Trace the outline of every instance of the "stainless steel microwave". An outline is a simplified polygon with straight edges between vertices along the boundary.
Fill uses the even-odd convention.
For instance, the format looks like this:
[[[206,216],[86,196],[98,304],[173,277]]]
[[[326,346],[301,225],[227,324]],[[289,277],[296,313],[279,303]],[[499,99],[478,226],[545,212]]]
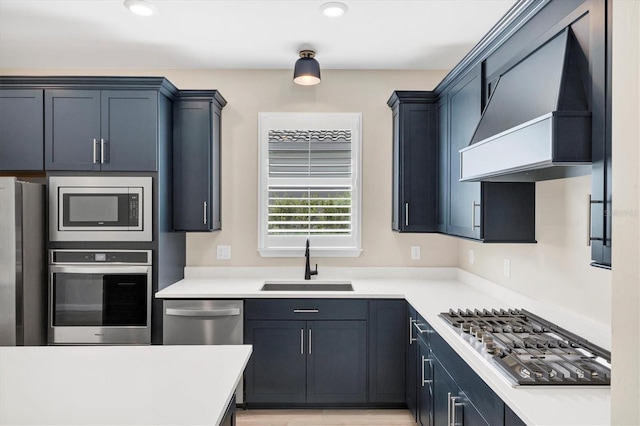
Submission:
[[[52,176],[49,180],[49,233],[51,241],[152,241],[152,177],[77,176]]]

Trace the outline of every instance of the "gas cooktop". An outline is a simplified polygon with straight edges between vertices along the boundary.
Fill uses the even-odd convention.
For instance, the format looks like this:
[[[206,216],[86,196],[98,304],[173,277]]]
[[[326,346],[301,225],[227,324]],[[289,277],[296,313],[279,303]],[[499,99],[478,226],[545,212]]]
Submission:
[[[518,385],[610,385],[611,371],[611,356],[610,352],[581,338],[570,332],[525,310],[512,309],[506,310],[459,310],[439,314],[447,323],[458,331],[461,335],[474,349],[488,358],[513,382]]]

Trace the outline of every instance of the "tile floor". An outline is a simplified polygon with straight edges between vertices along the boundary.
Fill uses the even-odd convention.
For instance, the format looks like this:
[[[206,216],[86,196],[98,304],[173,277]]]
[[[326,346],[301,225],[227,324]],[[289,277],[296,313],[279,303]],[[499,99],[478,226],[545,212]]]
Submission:
[[[237,413],[237,426],[357,426],[416,426],[408,410],[403,409],[303,409],[245,410],[238,408]]]

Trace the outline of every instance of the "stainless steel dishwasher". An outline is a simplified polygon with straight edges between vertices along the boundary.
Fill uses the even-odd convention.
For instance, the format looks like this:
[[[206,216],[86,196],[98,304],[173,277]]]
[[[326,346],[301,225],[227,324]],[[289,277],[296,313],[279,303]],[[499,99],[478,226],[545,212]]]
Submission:
[[[163,344],[168,345],[238,345],[243,344],[243,300],[164,300],[163,327]],[[243,404],[243,381],[241,380],[236,392],[236,403]]]

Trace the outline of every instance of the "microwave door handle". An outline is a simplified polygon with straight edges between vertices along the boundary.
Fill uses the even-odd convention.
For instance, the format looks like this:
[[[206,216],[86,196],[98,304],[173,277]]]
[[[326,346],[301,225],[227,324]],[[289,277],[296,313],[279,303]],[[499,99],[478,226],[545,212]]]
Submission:
[[[50,272],[55,273],[68,273],[101,274],[116,274],[139,273],[145,274],[149,272],[150,266],[114,266],[107,264],[103,265],[102,264],[94,266],[64,266],[56,265],[50,267]]]

